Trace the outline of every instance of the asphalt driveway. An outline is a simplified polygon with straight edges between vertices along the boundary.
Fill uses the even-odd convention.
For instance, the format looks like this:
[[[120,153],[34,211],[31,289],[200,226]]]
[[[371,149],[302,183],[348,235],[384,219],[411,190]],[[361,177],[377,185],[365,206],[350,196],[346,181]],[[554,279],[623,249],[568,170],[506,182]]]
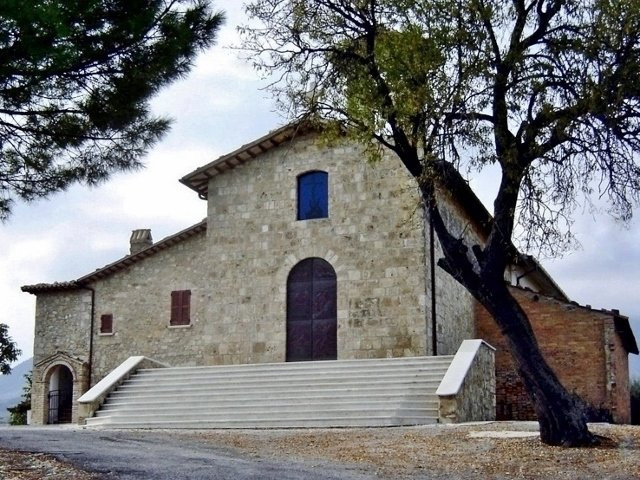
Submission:
[[[85,429],[78,427],[52,426],[48,427],[0,427],[0,447],[27,452],[47,453],[61,460],[102,475],[106,479],[145,479],[162,480],[231,479],[235,480],[252,479],[294,480],[329,479],[357,480],[374,478],[371,472],[367,473],[358,468],[315,461],[308,462],[265,459],[243,455],[234,450],[212,446],[166,432]]]

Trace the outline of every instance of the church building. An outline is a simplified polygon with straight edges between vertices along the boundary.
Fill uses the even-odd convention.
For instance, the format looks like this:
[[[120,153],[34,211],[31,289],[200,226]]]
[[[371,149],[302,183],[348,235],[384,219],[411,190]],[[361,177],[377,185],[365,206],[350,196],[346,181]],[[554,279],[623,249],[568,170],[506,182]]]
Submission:
[[[130,357],[142,356],[172,367],[278,363],[454,355],[465,339],[481,339],[495,348],[495,417],[499,419],[529,419],[534,415],[501,335],[488,314],[460,285],[433,263],[441,256],[437,238],[433,237],[416,182],[392,153],[386,152],[378,163],[367,163],[362,146],[345,140],[327,144],[313,127],[290,123],[186,175],[180,181],[207,202],[207,216],[203,221],[154,243],[150,229],[133,230],[125,257],[72,281],[24,286],[22,290],[37,296],[31,421],[35,424],[81,421],[77,399]],[[615,310],[598,310],[572,302],[538,262],[523,254],[504,276],[530,317],[543,352],[565,386],[615,422],[629,422],[628,353],[639,353],[627,318]],[[466,183],[453,196],[442,192],[445,219],[456,233],[482,242],[490,216]]]

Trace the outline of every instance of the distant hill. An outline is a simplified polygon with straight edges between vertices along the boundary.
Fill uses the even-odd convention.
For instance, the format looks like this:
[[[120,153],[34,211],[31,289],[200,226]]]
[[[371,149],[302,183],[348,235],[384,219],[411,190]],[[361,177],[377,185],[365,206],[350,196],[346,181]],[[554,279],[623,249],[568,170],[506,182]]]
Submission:
[[[11,374],[7,375],[0,375],[0,423],[8,423],[9,413],[6,409],[15,405],[19,402],[21,397],[23,388],[26,382],[24,375],[28,374],[32,369],[33,359],[29,358],[13,368]]]

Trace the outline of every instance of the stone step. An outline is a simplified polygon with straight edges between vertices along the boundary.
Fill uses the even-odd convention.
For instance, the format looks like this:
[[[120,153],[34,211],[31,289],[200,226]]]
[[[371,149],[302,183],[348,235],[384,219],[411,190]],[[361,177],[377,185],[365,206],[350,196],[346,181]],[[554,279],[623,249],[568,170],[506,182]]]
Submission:
[[[160,402],[152,404],[130,404],[106,406],[98,412],[97,416],[117,414],[128,414],[171,413],[179,414],[187,412],[191,414],[196,412],[205,413],[213,411],[217,414],[253,413],[261,411],[271,412],[282,411],[300,412],[333,411],[344,409],[358,409],[365,410],[381,408],[400,409],[437,410],[437,402],[425,402],[409,400],[400,401],[394,400],[370,400],[362,399],[362,401],[336,401],[329,403],[322,400],[315,400],[307,402],[293,402],[289,401],[269,404],[249,403],[240,405],[236,404],[228,404],[222,405],[218,403],[202,402],[186,402],[178,404],[173,404]]]
[[[87,420],[87,425],[108,425],[115,428],[270,428],[408,425],[437,422],[438,403],[435,393],[453,357],[352,360],[246,365],[165,368],[140,370],[110,395],[96,416]]]
[[[223,408],[229,406],[266,406],[277,407],[281,405],[295,405],[299,404],[310,405],[325,405],[331,403],[349,403],[394,402],[403,406],[409,403],[422,405],[428,407],[437,406],[438,402],[434,399],[433,395],[404,393],[362,393],[350,395],[335,395],[297,396],[291,395],[276,397],[268,397],[250,398],[238,396],[237,398],[212,397],[208,395],[190,396],[177,395],[164,397],[145,396],[120,399],[109,399],[102,407],[101,411],[107,411],[119,408],[143,409],[162,407],[172,408],[178,404],[184,408],[197,407],[204,404],[218,408]]]
[[[137,419],[143,422],[147,420],[171,420],[175,418],[187,421],[196,422],[200,420],[207,421],[224,420],[232,416],[246,420],[259,420],[275,418],[305,418],[310,417],[319,419],[350,416],[355,418],[360,417],[394,415],[403,417],[410,416],[431,416],[436,414],[435,410],[420,408],[400,408],[396,406],[378,407],[378,406],[365,409],[360,406],[355,406],[348,408],[341,406],[319,410],[306,410],[282,411],[266,409],[232,411],[234,410],[194,411],[179,409],[167,411],[138,412],[122,411],[117,413],[117,417],[122,420],[131,419]],[[112,414],[103,416],[116,416]]]
[[[139,386],[132,384],[118,390],[118,395],[137,394],[157,395],[171,393],[204,393],[225,392],[229,394],[240,392],[244,392],[248,394],[266,394],[276,392],[296,392],[332,390],[351,388],[372,388],[378,385],[396,389],[413,386],[423,388],[426,393],[436,391],[439,381],[423,382],[416,380],[395,380],[388,379],[386,383],[362,380],[346,382],[329,381],[325,382],[320,381],[312,383],[307,382],[285,383],[267,383],[258,385],[237,383],[225,385],[216,384],[200,386],[196,384],[156,384],[144,386]]]
[[[116,418],[104,417],[94,417],[87,419],[87,426],[106,426],[110,428],[126,428],[130,429],[139,428],[170,429],[243,429],[296,428],[322,428],[345,427],[372,427],[403,426],[433,424],[437,423],[437,417],[428,416],[406,417],[399,417],[394,415],[380,416],[354,417],[349,415],[344,417],[334,417],[329,419],[309,418],[294,418],[251,420],[241,419],[211,420],[201,420],[194,422],[176,419],[172,420],[147,420],[143,422],[136,420],[122,421]]]
[[[318,388],[310,387],[296,391],[284,386],[278,389],[266,390],[262,388],[254,389],[250,386],[234,390],[222,389],[205,389],[199,390],[190,389],[189,398],[202,398],[215,400],[226,399],[237,401],[246,398],[251,400],[256,398],[261,399],[279,399],[288,398],[292,396],[306,398],[322,396],[337,398],[341,396],[346,397],[356,397],[380,395],[391,395],[401,392],[407,395],[425,395],[433,397],[437,385],[425,385],[421,384],[405,385],[400,389],[395,385],[364,385],[357,387],[346,385],[341,385],[331,388]],[[106,404],[112,401],[132,401],[136,399],[143,401],[152,401],[156,399],[184,398],[185,389],[170,389],[163,392],[149,393],[148,389],[143,389],[138,392],[129,392],[115,391],[109,397]]]
[[[396,376],[400,374],[406,376],[427,376],[437,377],[444,374],[446,367],[438,368],[430,368],[422,366],[404,367],[400,370],[396,368],[369,368],[329,370],[305,370],[287,371],[275,369],[258,372],[245,372],[239,371],[235,372],[210,370],[179,372],[159,372],[155,374],[148,373],[136,375],[136,382],[141,384],[161,381],[182,380],[193,380],[197,381],[204,380],[213,381],[218,379],[227,381],[231,378],[236,380],[240,379],[250,381],[254,379],[264,381],[276,378],[281,379],[295,379],[311,377],[318,378],[375,377]],[[157,369],[161,371],[170,369]],[[122,384],[128,384],[129,380]]]
[[[368,374],[343,372],[342,374],[313,374],[303,373],[293,376],[289,375],[258,376],[220,376],[210,377],[204,376],[195,378],[185,377],[177,377],[161,379],[145,378],[138,378],[130,379],[122,383],[121,388],[124,392],[129,389],[146,388],[154,389],[157,385],[164,385],[179,388],[183,387],[187,388],[196,385],[202,387],[210,386],[223,388],[228,386],[239,385],[265,386],[286,384],[302,386],[311,384],[315,385],[340,384],[347,382],[351,384],[374,383],[382,383],[388,380],[392,383],[439,382],[444,374],[436,372],[407,372],[389,372],[381,374],[374,372]]]
[[[395,368],[399,365],[414,366],[432,366],[446,369],[454,356],[438,356],[436,357],[409,357],[374,359],[334,360],[310,362],[289,362],[254,364],[217,365],[143,369],[138,370],[137,375],[151,375],[176,374],[180,375],[189,373],[190,371],[197,372],[232,372],[236,373],[265,371],[276,369],[281,372],[302,370],[311,371],[318,369],[339,369],[346,368],[354,371],[360,368],[367,368],[388,367]]]

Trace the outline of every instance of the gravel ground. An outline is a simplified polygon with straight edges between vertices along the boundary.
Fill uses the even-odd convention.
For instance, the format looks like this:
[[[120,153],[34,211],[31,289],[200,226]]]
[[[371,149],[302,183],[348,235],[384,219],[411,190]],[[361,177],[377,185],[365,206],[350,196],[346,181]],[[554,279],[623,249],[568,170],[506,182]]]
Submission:
[[[601,446],[587,449],[570,449],[546,446],[539,441],[537,422],[492,422],[483,424],[445,425],[394,428],[275,431],[227,431],[183,433],[217,446],[227,445],[254,455],[269,457],[286,457],[301,460],[326,460],[357,465],[376,473],[377,478],[400,479],[558,479],[640,479],[640,426],[626,426],[602,424],[590,425],[591,431],[607,438]],[[516,435],[530,433],[525,438]]]
[[[602,446],[586,449],[567,449],[542,445],[536,433],[538,424],[531,422],[492,422],[476,424],[383,428],[284,430],[209,430],[160,432],[174,441],[232,450],[244,458],[271,460],[286,459],[320,467],[324,464],[334,464],[356,469],[371,478],[390,479],[557,479],[640,479],[640,426],[615,426],[604,424],[590,425],[592,431],[607,438]],[[18,453],[0,449],[0,479],[13,480],[92,480],[100,478],[47,455]],[[135,435],[144,435],[146,431],[138,430]]]

